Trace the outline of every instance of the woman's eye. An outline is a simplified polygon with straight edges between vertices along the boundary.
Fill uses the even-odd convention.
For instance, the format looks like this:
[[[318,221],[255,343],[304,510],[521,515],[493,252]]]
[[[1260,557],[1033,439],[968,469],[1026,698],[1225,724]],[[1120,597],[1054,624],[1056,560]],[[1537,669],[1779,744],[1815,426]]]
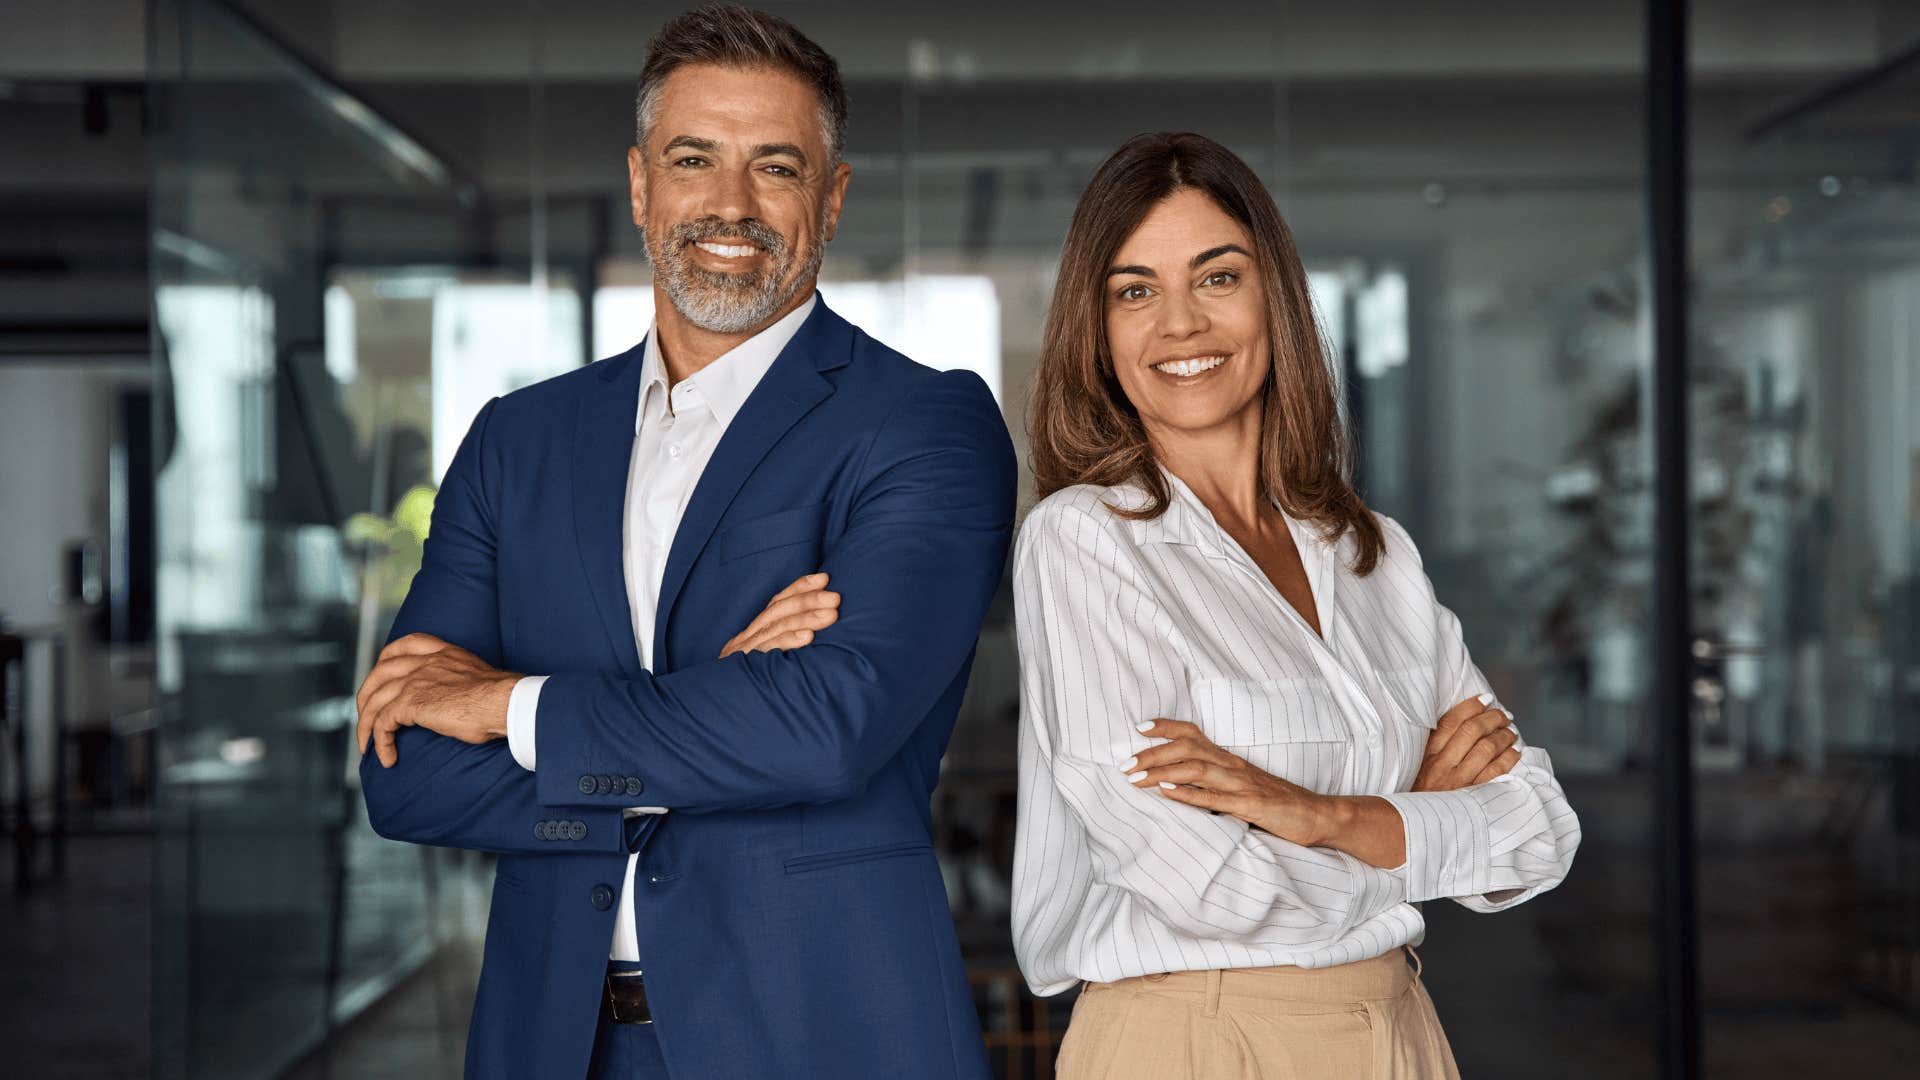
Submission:
[[[1145,284],[1136,282],[1125,286],[1118,291],[1117,297],[1124,301],[1136,301],[1146,299],[1151,291]]]
[[[1202,285],[1209,287],[1226,287],[1238,283],[1239,275],[1233,271],[1223,270],[1218,270],[1207,275],[1203,280]]]

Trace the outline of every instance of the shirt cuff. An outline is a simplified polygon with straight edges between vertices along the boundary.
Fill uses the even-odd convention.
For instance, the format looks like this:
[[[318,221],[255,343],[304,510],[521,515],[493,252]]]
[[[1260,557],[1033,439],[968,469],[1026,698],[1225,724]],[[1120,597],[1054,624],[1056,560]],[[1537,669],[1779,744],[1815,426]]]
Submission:
[[[507,720],[507,737],[511,754],[519,765],[529,771],[534,771],[536,762],[535,735],[537,707],[541,689],[548,677],[543,675],[524,677],[516,681],[510,693]]]
[[[1408,792],[1379,796],[1395,807],[1402,817],[1405,830],[1406,862],[1399,870],[1405,877],[1409,902],[1478,895],[1490,889],[1491,859],[1488,820],[1479,793],[1472,788],[1441,792]]]

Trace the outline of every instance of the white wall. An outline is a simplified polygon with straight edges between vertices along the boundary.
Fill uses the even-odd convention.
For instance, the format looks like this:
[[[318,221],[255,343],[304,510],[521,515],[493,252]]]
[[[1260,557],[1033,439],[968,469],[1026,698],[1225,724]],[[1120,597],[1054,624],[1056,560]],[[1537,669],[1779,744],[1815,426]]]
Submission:
[[[59,612],[53,591],[60,582],[63,549],[70,541],[92,537],[104,547],[108,520],[108,452],[111,445],[115,386],[130,377],[122,370],[75,361],[47,365],[0,363],[0,612],[12,619],[30,623],[50,622]]]

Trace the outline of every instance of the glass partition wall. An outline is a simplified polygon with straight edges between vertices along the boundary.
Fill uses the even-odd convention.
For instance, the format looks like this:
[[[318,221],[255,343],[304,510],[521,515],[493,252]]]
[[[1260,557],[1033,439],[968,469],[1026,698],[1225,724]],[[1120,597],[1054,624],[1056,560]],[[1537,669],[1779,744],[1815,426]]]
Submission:
[[[1704,1067],[1706,1075],[1899,1075],[1920,1055],[1920,712],[1920,349],[1920,113],[1920,50],[1910,48],[1845,79],[1791,81],[1767,94],[1695,86],[1694,238],[1690,376],[1693,676]]]
[[[1576,869],[1561,889],[1493,918],[1429,903],[1425,974],[1465,1075],[1653,1076],[1660,1028],[1654,714],[1649,705],[1654,561],[1642,23],[1636,6],[1564,5],[1554,31],[1466,6],[1225,3],[1179,13],[1127,0],[1098,10],[1003,4],[806,5],[786,13],[842,60],[853,98],[852,187],[820,284],[827,304],[925,363],[977,370],[995,390],[1024,459],[1026,404],[1060,243],[1075,199],[1098,162],[1136,131],[1192,128],[1227,142],[1267,180],[1294,230],[1339,367],[1368,501],[1407,526],[1483,668],[1534,743],[1548,748],[1586,830]],[[456,1076],[491,868],[485,858],[392,845],[371,835],[354,786],[351,695],[408,584],[446,456],[485,399],[633,344],[652,318],[650,280],[622,187],[631,79],[646,40],[679,4],[593,5],[592,39],[632,43],[618,63],[595,51],[568,5],[479,2],[459,10],[517,73],[464,84],[342,85],[223,1],[169,0],[156,9],[164,73],[155,224],[159,383],[171,400],[160,481],[163,766],[161,1076],[276,1076],[423,962],[438,984],[429,1074]],[[1761,1077],[1807,1071],[1784,1047],[1860,1032],[1910,1058],[1914,957],[1912,586],[1915,365],[1911,128],[1844,132],[1845,110],[1737,140],[1703,133],[1695,182],[1695,627],[1704,645],[1696,726],[1707,1040],[1714,1067]],[[1072,996],[1035,1000],[1016,972],[1007,923],[1018,697],[1011,605],[1005,590],[989,617],[935,803],[939,856],[997,1073],[1048,1077]],[[1696,131],[1737,131],[1770,98],[1720,89],[1700,100]]]
[[[485,397],[580,364],[584,353],[575,289],[534,290],[524,255],[476,262],[444,244],[420,244],[403,264],[356,270],[346,220],[352,207],[406,207],[416,236],[471,216],[475,191],[440,157],[232,5],[201,0],[156,4],[153,282],[159,427],[157,484],[160,696],[156,1034],[157,1076],[276,1077],[310,1053],[329,1031],[438,954],[474,955],[491,871],[471,854],[389,844],[370,832],[357,788],[353,692],[377,650],[417,563],[438,475]],[[460,1041],[441,1039],[441,1072],[458,1072]],[[457,992],[470,995],[471,959]]]
[[[1193,128],[1229,144],[1268,181],[1307,261],[1319,316],[1342,363],[1346,404],[1361,441],[1361,484],[1370,503],[1409,527],[1443,600],[1461,614],[1475,656],[1534,742],[1549,749],[1587,829],[1578,869],[1562,889],[1491,919],[1445,904],[1427,904],[1426,976],[1466,1075],[1642,1076],[1654,1072],[1657,1012],[1651,778],[1644,707],[1650,547],[1649,441],[1639,420],[1647,392],[1640,261],[1643,223],[1638,25],[1628,18],[1599,58],[1567,55],[1568,72],[1543,57],[1526,77],[1489,74],[1488,57],[1434,58],[1421,74],[1385,80],[1339,22],[1292,5],[1213,4],[1168,23],[1161,8],[1124,4],[1104,9],[1094,44],[1067,48],[1068,63],[1041,65],[1037,55],[1077,37],[1043,15],[1021,20],[1032,59],[916,5],[936,32],[915,42],[900,115],[905,230],[913,239],[901,274],[970,274],[990,279],[1000,300],[1003,404],[1024,454],[1025,403],[1062,234],[1081,187],[1104,156],[1137,131]],[[1004,1076],[1045,1076],[1071,1002],[1028,998],[1015,972],[1005,923],[1017,718],[1011,612],[1002,604],[983,635],[973,688],[938,793],[950,887],[996,1064]],[[1394,6],[1386,21],[1422,22],[1415,5]]]

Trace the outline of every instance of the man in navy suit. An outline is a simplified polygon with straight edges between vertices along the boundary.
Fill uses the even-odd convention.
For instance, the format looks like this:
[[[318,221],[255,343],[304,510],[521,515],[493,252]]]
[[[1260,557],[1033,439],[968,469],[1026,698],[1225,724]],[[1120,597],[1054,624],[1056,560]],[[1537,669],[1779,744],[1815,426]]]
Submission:
[[[814,291],[822,248],[836,229],[850,168],[841,160],[847,101],[834,60],[782,19],[735,7],[707,7],[674,19],[653,42],[639,85],[636,146],[629,152],[632,209],[655,270],[656,324],[626,353],[494,400],[475,419],[440,488],[424,558],[383,655],[360,692],[363,783],[372,826],[387,838],[498,852],[498,872],[467,1056],[468,1077],[984,1078],[988,1069],[930,837],[929,800],[1011,534],[1016,462],[994,398],[978,376],[919,367],[835,315]]]

